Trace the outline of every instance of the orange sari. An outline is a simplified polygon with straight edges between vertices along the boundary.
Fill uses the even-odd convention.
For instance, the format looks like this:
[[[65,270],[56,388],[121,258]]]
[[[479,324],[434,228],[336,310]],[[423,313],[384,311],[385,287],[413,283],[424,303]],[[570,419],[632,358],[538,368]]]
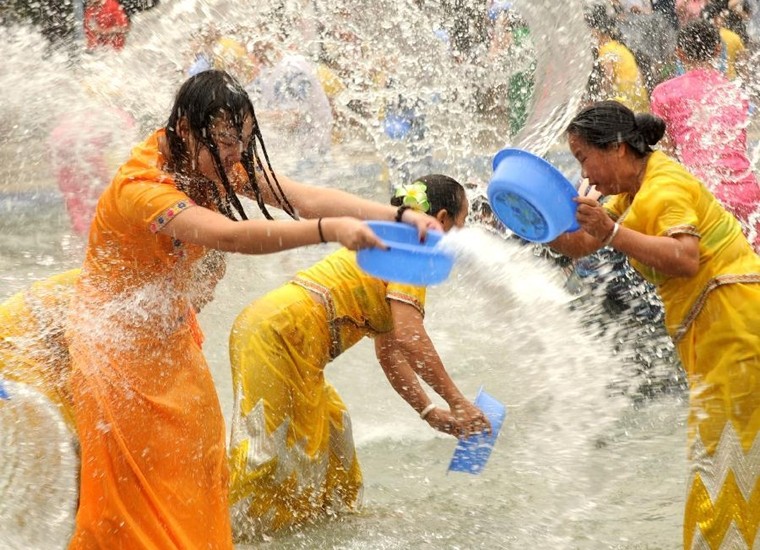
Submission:
[[[188,298],[193,264],[205,253],[202,246],[189,245],[157,232],[169,221],[193,203],[163,170],[165,161],[158,148],[161,130],[134,149],[130,160],[122,166],[98,203],[82,274],[72,301],[67,334],[72,362],[71,384],[82,459],[80,504],[71,548],[232,548],[228,501],[228,476],[223,418],[213,381],[198,343],[194,338]]]

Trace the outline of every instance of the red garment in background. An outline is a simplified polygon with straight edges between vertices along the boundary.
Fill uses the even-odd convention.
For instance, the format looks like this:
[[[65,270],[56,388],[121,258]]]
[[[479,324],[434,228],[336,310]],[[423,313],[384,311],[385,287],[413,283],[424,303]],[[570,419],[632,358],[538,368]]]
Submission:
[[[105,0],[101,2],[91,2],[85,10],[84,21],[84,28],[88,51],[104,47],[109,47],[119,51],[124,47],[129,26],[129,20],[125,10],[117,0]],[[120,32],[111,34],[109,32],[119,30]]]

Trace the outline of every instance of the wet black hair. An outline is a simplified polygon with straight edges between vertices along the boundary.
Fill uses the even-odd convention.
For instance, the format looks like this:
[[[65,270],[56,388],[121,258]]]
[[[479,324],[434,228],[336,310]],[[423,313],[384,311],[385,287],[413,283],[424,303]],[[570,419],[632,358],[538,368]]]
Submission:
[[[585,11],[584,15],[584,19],[589,28],[596,30],[617,40],[621,37],[615,21],[608,13],[606,7],[600,4],[595,4]]]
[[[584,109],[577,114],[570,123],[566,131],[571,135],[576,135],[592,146],[603,149],[607,149],[616,143],[627,143],[638,157],[642,157],[651,152],[651,145],[655,145],[663,137],[666,128],[663,120],[657,116],[646,113],[634,113],[631,109],[616,101],[609,100],[596,103]]]
[[[253,119],[253,134],[249,143],[245,145],[241,157],[241,162],[247,173],[250,187],[260,209],[266,218],[273,219],[266,207],[258,183],[262,177],[282,209],[292,217],[297,219],[297,214],[285,195],[275,175],[266,151],[252,102],[244,88],[227,72],[216,70],[207,70],[199,73],[187,79],[178,92],[166,126],[166,134],[171,156],[169,169],[177,175],[178,186],[201,205],[206,206],[212,201],[221,213],[234,220],[233,206],[242,220],[248,219],[245,212],[229,181],[220,158],[218,147],[211,135],[211,124],[221,117],[228,119],[240,137],[246,117]],[[190,131],[199,145],[205,146],[209,150],[225,191],[223,198],[216,185],[209,181],[200,181],[190,172],[193,161],[199,150],[190,151],[179,135],[177,126],[184,117],[187,121]],[[269,170],[269,174],[263,169],[262,156]],[[205,197],[209,190],[212,198]]]
[[[432,216],[436,216],[441,210],[446,210],[452,217],[456,218],[461,212],[463,203],[466,198],[466,193],[464,187],[456,180],[448,176],[440,174],[430,174],[414,179],[412,183],[423,183],[426,187],[426,193],[430,208],[427,213]],[[393,196],[390,201],[393,206],[401,206],[403,202],[403,197],[397,197]]]
[[[695,61],[707,61],[715,57],[717,49],[721,41],[720,35],[716,26],[711,21],[699,19],[690,22],[679,30],[677,42],[679,49],[685,54],[688,59]]]

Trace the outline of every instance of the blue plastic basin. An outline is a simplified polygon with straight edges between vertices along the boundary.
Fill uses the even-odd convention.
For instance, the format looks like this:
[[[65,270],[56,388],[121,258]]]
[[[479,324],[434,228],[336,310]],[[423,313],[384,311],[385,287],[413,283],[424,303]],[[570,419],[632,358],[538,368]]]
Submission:
[[[489,202],[494,212],[501,222],[516,234],[526,240],[543,243],[551,241],[563,233],[579,229],[576,218],[577,204],[572,199],[578,195],[577,191],[562,173],[542,158],[520,149],[508,148],[498,152],[493,160],[493,174],[487,190]]]
[[[483,470],[489,458],[506,416],[506,407],[497,400],[485,392],[481,386],[474,403],[485,415],[491,424],[491,433],[474,435],[459,440],[451,460],[448,470],[477,474]]]
[[[436,231],[428,231],[426,241],[420,244],[417,229],[410,225],[401,223],[373,221],[367,223],[383,242],[389,246],[388,251],[376,248],[362,249],[357,252],[357,262],[362,269],[371,275],[384,280],[419,286],[426,286],[441,283],[449,276],[454,263],[454,253],[437,245],[444,234]]]

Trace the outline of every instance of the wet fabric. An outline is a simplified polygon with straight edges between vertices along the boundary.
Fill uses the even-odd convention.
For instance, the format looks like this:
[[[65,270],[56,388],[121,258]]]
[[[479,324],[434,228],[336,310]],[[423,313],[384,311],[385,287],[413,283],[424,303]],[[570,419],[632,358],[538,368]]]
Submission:
[[[210,372],[194,336],[188,296],[194,266],[205,252],[203,247],[187,244],[156,231],[193,204],[163,169],[165,162],[158,147],[161,130],[134,149],[98,202],[82,273],[71,306],[67,335],[72,363],[72,390],[82,458],[80,507],[70,548],[232,548],[228,500],[228,475],[223,418]]]
[[[294,280],[247,306],[235,320],[230,339],[234,403],[231,439],[231,496],[235,537],[242,540],[301,524],[325,515],[356,508],[361,504],[362,476],[354,447],[349,414],[339,395],[325,379],[324,370],[331,360],[363,338],[392,330],[392,322],[389,299],[403,301],[423,311],[426,289],[385,282],[365,274],[356,264],[355,253],[342,249],[297,275]]]
[[[736,219],[728,213],[705,187],[681,165],[661,152],[655,152],[650,155],[641,187],[633,199],[627,194],[619,194],[604,205],[624,226],[648,235],[669,236],[680,233],[692,234],[699,237],[700,268],[696,275],[690,278],[669,277],[634,259],[629,261],[644,277],[656,286],[665,306],[665,325],[672,337],[678,341],[698,313],[703,296],[718,285],[731,281],[744,282],[757,278],[760,271],[760,261],[745,238]]]
[[[665,307],[667,327],[676,344],[689,381],[690,393],[690,413],[688,422],[690,471],[685,512],[684,548],[753,548],[760,524],[760,437],[760,273],[760,260],[742,234],[738,223],[699,182],[680,165],[659,151],[650,156],[640,189],[634,197],[618,195],[606,205],[623,226],[648,235],[661,236],[688,234],[699,237],[700,263],[698,273],[692,277],[669,277],[634,260],[630,263],[657,286]]]
[[[690,409],[688,421],[690,474],[688,482],[684,524],[685,548],[758,548],[760,539],[760,371],[760,283],[748,284],[728,284],[710,292],[700,313],[678,346],[680,355],[689,374],[690,396]]]
[[[729,81],[716,69],[695,69],[661,84],[656,87],[652,94],[651,103],[652,112],[665,121],[668,135],[680,160],[703,182],[718,199],[742,224],[745,233],[753,244],[756,251],[760,251],[760,185],[752,169],[752,165],[748,157],[747,134],[749,100],[735,83]]]
[[[74,429],[72,396],[69,387],[70,361],[64,334],[65,320],[69,305],[80,270],[74,269],[35,283],[26,290],[13,295],[0,305],[0,377],[28,384],[43,394],[58,407],[65,421]]]

